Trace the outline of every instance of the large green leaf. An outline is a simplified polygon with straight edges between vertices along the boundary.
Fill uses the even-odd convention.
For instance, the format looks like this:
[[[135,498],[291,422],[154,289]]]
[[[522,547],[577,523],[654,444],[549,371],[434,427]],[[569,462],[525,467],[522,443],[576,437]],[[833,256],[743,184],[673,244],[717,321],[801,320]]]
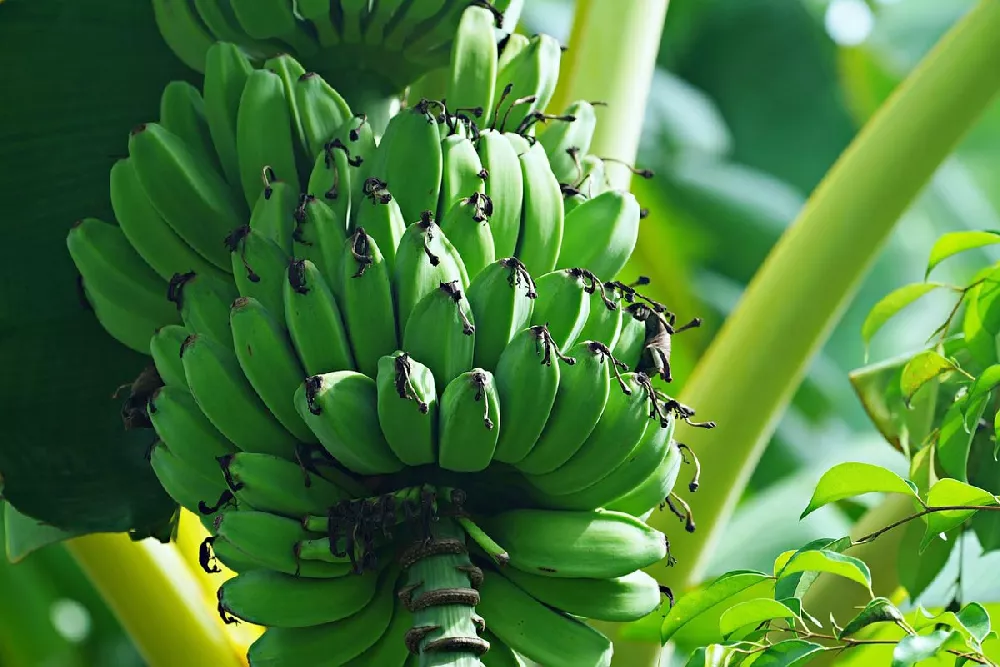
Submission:
[[[50,0],[10,0],[0,5],[0,52],[10,64],[0,75],[5,104],[0,105],[0,163],[5,167],[0,186],[0,218],[4,241],[0,246],[0,368],[0,399],[4,416],[0,455],[3,495],[22,512],[62,528],[88,531],[146,528],[163,522],[174,509],[145,460],[151,432],[124,433],[119,413],[120,400],[112,397],[117,387],[135,377],[148,361],[112,340],[83,305],[77,291],[75,270],[66,250],[65,238],[72,221],[91,214],[111,218],[107,177],[113,161],[126,153],[128,129],[157,116],[159,92],[168,80],[190,74],[159,39],[149,2]]]

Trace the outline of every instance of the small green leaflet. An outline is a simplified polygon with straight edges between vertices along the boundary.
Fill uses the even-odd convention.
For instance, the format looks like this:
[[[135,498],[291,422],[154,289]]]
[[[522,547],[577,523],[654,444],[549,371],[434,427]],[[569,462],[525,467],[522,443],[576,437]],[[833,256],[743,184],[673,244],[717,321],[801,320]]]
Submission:
[[[67,532],[44,523],[21,513],[8,503],[0,502],[0,511],[6,515],[0,525],[6,529],[0,532],[5,533],[6,549],[7,557],[11,563],[16,563],[35,550],[45,546],[71,538],[83,533],[83,531]]]
[[[985,365],[995,364],[998,360],[995,341],[996,337],[985,329],[978,306],[978,298],[982,285],[977,285],[967,291],[963,300],[965,304],[965,311],[963,319],[963,337],[969,352],[978,363]]]
[[[998,410],[994,417],[994,428],[995,442],[993,456],[995,460],[1000,460],[1000,410]]]
[[[1000,243],[1000,234],[992,231],[964,231],[947,233],[941,236],[935,243],[931,250],[925,275],[925,279],[936,266],[945,260],[957,254],[977,248]]]
[[[877,597],[868,602],[861,612],[850,621],[838,632],[838,637],[847,637],[872,624],[882,622],[892,622],[902,626],[905,622],[903,615],[889,600],[883,597]]]
[[[979,399],[987,395],[997,387],[1000,383],[1000,364],[994,364],[983,371],[976,379],[968,393],[968,401],[973,404]]]
[[[660,631],[661,642],[665,643],[679,630],[697,616],[724,600],[733,596],[750,587],[772,577],[763,573],[752,571],[737,571],[723,575],[704,588],[687,594],[680,598],[664,619]]]
[[[938,458],[945,473],[952,477],[963,481],[967,481],[967,462],[974,433],[966,429],[966,414],[967,396],[958,400],[949,407],[941,422],[936,450]],[[977,407],[971,405],[971,410],[976,410],[975,417],[977,421],[985,406],[985,402],[980,400]]]
[[[799,667],[807,664],[813,659],[819,656],[826,648],[818,644],[800,639],[791,639],[774,644],[769,647],[751,664],[755,667]]]
[[[892,667],[909,667],[921,661],[932,657],[938,653],[954,633],[954,631],[938,630],[928,635],[908,635],[900,640],[893,652]]]
[[[689,660],[685,663],[685,667],[726,667],[737,664],[745,658],[748,652],[755,649],[755,645],[745,642],[738,642],[731,644],[713,644],[706,647],[700,647],[693,652]]]
[[[929,508],[953,506],[994,506],[1000,504],[1000,499],[985,490],[951,478],[945,478],[938,481],[928,492],[926,503]],[[926,515],[927,529],[921,544],[921,550],[927,546],[938,534],[947,532],[962,524],[978,511],[973,509],[962,509],[933,512]]]
[[[826,472],[818,482],[810,502],[799,518],[803,518],[820,507],[839,500],[872,492],[900,493],[918,497],[914,485],[893,472],[876,465],[858,462],[846,462],[835,466]]]
[[[926,350],[915,355],[906,365],[903,369],[900,378],[900,389],[904,401],[908,406],[915,393],[927,383],[932,380],[957,369],[956,365],[934,350]]]
[[[802,572],[779,579],[775,586],[774,598],[781,600],[799,598],[803,598],[811,586],[819,576],[820,572]],[[822,538],[812,541],[795,551],[787,551],[781,554],[776,558],[773,569],[776,578],[795,554],[820,549],[842,552],[851,546],[851,537],[843,537],[836,540],[828,538]]]
[[[859,559],[829,550],[814,550],[799,553],[792,557],[778,575],[779,579],[798,572],[825,572],[849,579],[862,585],[871,592],[871,576],[868,566]]]
[[[789,619],[796,618],[798,614],[783,603],[771,598],[759,598],[737,604],[725,611],[722,615],[719,622],[722,635],[727,637],[739,629],[749,625],[755,626],[763,622],[779,619]]]
[[[904,308],[923,296],[936,289],[948,286],[938,283],[928,283],[915,283],[898,288],[881,299],[869,312],[862,326],[862,337],[866,347],[875,334],[880,329],[894,316]]]
[[[917,631],[942,624],[954,630],[961,636],[967,646],[974,651],[982,651],[981,644],[990,633],[991,626],[988,611],[978,603],[970,602],[957,613],[951,612],[944,612],[936,616],[931,615],[923,609],[919,609],[920,613],[916,615],[914,626]]]

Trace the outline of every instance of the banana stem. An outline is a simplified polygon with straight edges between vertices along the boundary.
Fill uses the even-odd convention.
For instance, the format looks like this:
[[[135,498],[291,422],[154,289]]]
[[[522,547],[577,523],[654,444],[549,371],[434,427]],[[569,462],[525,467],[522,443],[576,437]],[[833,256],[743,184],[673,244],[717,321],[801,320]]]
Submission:
[[[241,667],[242,662],[202,601],[198,585],[192,578],[172,545],[159,544],[153,540],[134,543],[124,534],[99,533],[76,538],[67,542],[66,546],[93,583],[135,643],[143,658],[150,667],[172,667],[180,662],[191,667]]]

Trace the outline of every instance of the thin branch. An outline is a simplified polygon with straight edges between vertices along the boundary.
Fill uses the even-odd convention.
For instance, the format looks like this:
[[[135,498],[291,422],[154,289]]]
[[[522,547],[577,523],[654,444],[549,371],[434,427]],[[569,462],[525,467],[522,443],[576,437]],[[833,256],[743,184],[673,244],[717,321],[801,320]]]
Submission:
[[[852,541],[852,547],[872,541],[883,534],[895,528],[905,524],[913,520],[924,516],[933,513],[945,511],[1000,511],[1000,506],[994,505],[981,506],[975,505],[958,505],[954,506],[943,506],[931,507],[892,523],[879,530]]]

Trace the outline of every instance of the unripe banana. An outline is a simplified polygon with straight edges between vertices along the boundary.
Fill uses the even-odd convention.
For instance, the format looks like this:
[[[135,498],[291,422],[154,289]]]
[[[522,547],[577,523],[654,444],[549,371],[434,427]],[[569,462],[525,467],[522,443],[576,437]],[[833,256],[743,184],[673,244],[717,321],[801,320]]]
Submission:
[[[337,225],[345,235],[350,217],[353,179],[360,176],[362,160],[361,156],[351,157],[347,148],[338,136],[317,153],[307,188],[309,194],[328,205],[334,213]],[[351,126],[358,118],[352,117],[344,126]]]
[[[430,369],[403,352],[399,351],[383,357],[379,360],[377,377],[378,413],[382,433],[393,452],[406,466],[416,466],[434,463],[437,458],[437,436],[438,404],[435,379]]]
[[[116,340],[127,347],[143,354],[150,354],[150,343],[152,334],[164,325],[160,320],[145,313],[137,312],[136,308],[113,301],[88,286],[84,279],[79,282],[84,296],[104,330]]]
[[[191,332],[181,325],[168,325],[158,329],[150,341],[149,349],[158,373],[167,386],[187,389],[186,379],[180,357],[180,350],[183,342]]]
[[[318,51],[318,43],[299,25],[294,12],[294,3],[290,0],[229,0],[240,24],[249,36],[256,40],[264,40],[278,38],[289,45],[295,53],[308,57]]]
[[[167,446],[175,457],[180,459],[201,476],[218,486],[226,483],[217,459],[235,452],[237,448],[217,430],[203,413],[190,393],[183,388],[164,386],[155,391],[148,402],[148,414],[158,436]],[[204,498],[211,503],[216,498]]]
[[[301,120],[303,135],[305,139],[305,149],[308,155],[316,155],[323,150],[325,144],[333,139],[338,129],[351,118],[352,114],[349,106],[342,96],[321,77],[313,73],[305,73],[295,82],[295,97]]]
[[[310,514],[323,514],[332,506],[348,498],[348,494],[333,483],[317,475],[312,475],[299,464],[267,454],[244,452],[239,452],[220,459],[215,466],[224,472],[226,481],[242,507],[248,506],[258,510],[295,518]]]
[[[577,183],[582,178],[580,159],[588,154],[596,124],[595,108],[588,102],[580,100],[572,103],[565,111],[563,115],[538,135],[538,139],[546,151],[553,173],[560,183],[569,184]]]
[[[426,295],[438,289],[442,283],[451,283],[459,279],[462,290],[468,288],[468,279],[462,260],[439,227],[427,213],[420,221],[410,225],[404,234],[397,252],[394,283],[395,291],[397,319],[399,330],[405,332],[407,322],[416,304]]]
[[[494,212],[488,219],[494,242],[496,257],[510,257],[514,255],[520,230],[524,187],[518,155],[511,143],[500,133],[494,130],[486,130],[481,133],[476,143],[477,151],[484,169],[489,173],[485,183],[485,193],[494,204]]]
[[[298,260],[308,260],[318,268],[328,286],[331,278],[340,279],[340,263],[346,238],[346,233],[343,223],[331,207],[321,200],[310,194],[299,195],[298,204],[294,212],[295,228],[292,234],[292,255]]]
[[[522,171],[524,192],[520,234],[517,245],[516,255],[533,275],[540,276],[553,270],[556,266],[564,231],[563,196],[558,182],[552,172],[542,146],[536,144],[519,155]]]
[[[131,160],[127,158],[116,162],[111,170],[110,185],[111,203],[121,230],[135,250],[162,278],[169,280],[175,273],[191,271],[214,274],[217,278],[226,278],[226,274],[200,255],[179,236],[157,211],[142,188]]]
[[[441,283],[438,289],[424,296],[415,306],[407,322],[403,338],[403,348],[427,365],[438,383],[445,386],[461,373],[472,366],[474,354],[476,329],[468,302],[455,282]]]
[[[495,22],[493,14],[485,8],[472,5],[464,9],[451,48],[450,70],[446,98],[452,111],[480,109],[479,125],[486,127],[490,123],[494,99],[494,88],[497,71],[498,51],[493,32]]]
[[[211,274],[198,274],[193,271],[182,274],[176,274],[170,281],[167,293],[167,299],[175,304],[186,327],[190,332],[210,337],[222,345],[232,348],[233,340],[229,320],[229,310],[238,293],[232,282],[218,279]]]
[[[558,348],[567,349],[577,341],[589,318],[591,306],[590,292],[595,291],[600,283],[596,278],[578,269],[561,269],[536,278],[536,289],[538,294],[531,317],[531,324],[547,326]]]
[[[480,657],[480,661],[484,667],[524,667],[524,664],[511,648],[504,643],[495,635],[487,629],[481,636],[490,643],[490,649],[487,653]]]
[[[505,349],[498,362],[495,373],[499,399],[504,411],[504,421],[500,429],[495,459],[502,462],[515,464],[523,460],[533,448],[544,428],[555,401],[560,379],[559,361],[564,359],[544,326],[534,326],[520,331]],[[530,387],[530,391],[525,393],[525,387]]]
[[[345,664],[345,667],[366,667],[370,665],[375,665],[387,667],[403,667],[410,654],[405,641],[406,633],[412,628],[412,616],[397,597],[394,603],[392,619],[382,636],[369,648]]]
[[[341,36],[344,44],[357,44],[362,41],[363,23],[369,13],[369,0],[339,0]]]
[[[482,615],[491,631],[506,644],[529,659],[546,667],[577,667],[582,666],[609,667],[614,647],[603,634],[580,621],[542,604],[499,574],[491,571],[484,579],[480,588],[481,600],[476,610]]]
[[[378,361],[382,356],[392,353],[399,347],[390,273],[379,247],[363,228],[359,228],[348,240],[343,249],[341,288],[342,293],[341,306],[355,362],[360,371],[372,379],[377,375]]]
[[[445,469],[460,472],[475,472],[487,469],[493,456],[500,428],[500,407],[493,375],[488,371],[478,368],[459,375],[449,382],[441,396],[440,425],[439,466]]]
[[[588,341],[577,344],[567,352],[567,356],[574,359],[574,363],[560,368],[559,384],[555,400],[544,429],[529,454],[514,465],[524,473],[537,475],[553,471],[570,459],[582,445],[597,424],[603,412],[610,393],[610,366],[612,362],[603,344]]]
[[[181,357],[190,390],[199,406],[215,427],[242,450],[269,453],[291,460],[295,457],[296,439],[277,421],[258,396],[244,375],[234,351],[207,337],[193,333],[185,342],[181,350]]]
[[[316,153],[309,150],[303,127],[303,121],[299,107],[299,102],[296,92],[296,84],[299,78],[306,73],[304,68],[297,60],[283,53],[265,60],[264,68],[277,74],[281,81],[289,112],[290,124],[293,144],[296,149],[296,164],[302,167],[308,166],[298,161],[303,158],[312,158]]]
[[[206,117],[204,100],[198,89],[186,81],[171,81],[165,87],[161,95],[160,106],[160,124],[168,131],[179,137],[198,159],[217,168],[220,166],[211,138]]]
[[[162,487],[181,507],[196,514],[200,514],[200,508],[213,505],[225,490],[224,484],[216,484],[202,476],[197,471],[171,452],[161,440],[153,444],[150,453],[150,464]]]
[[[563,578],[606,578],[623,576],[657,562],[667,555],[664,535],[631,515],[603,510],[578,512],[534,509],[504,511],[484,521],[484,530],[508,550],[511,566],[520,570],[544,576]]]
[[[226,179],[239,196],[243,196],[236,142],[237,117],[242,94],[253,67],[247,57],[239,47],[232,43],[216,42],[207,52],[205,64],[204,98],[206,116],[212,140]],[[198,0],[202,4],[221,5],[215,0]]]
[[[388,270],[391,276],[394,266],[396,251],[406,229],[406,225],[398,204],[384,182],[369,176],[363,187],[364,196],[367,201],[361,200],[352,208],[355,212],[353,229],[363,229],[375,242],[382,253]]]
[[[441,142],[443,166],[440,195],[437,204],[437,219],[441,220],[456,202],[474,193],[485,194],[485,182],[488,176],[470,139],[454,133],[444,138]]]
[[[513,337],[528,325],[536,295],[535,284],[521,262],[515,258],[509,257],[490,264],[473,279],[466,293],[474,319],[489,324],[476,332],[474,365],[485,368],[496,368],[499,358]]]
[[[461,256],[469,277],[472,281],[485,267],[495,261],[496,255],[493,237],[488,222],[494,211],[493,203],[488,196],[477,192],[468,197],[460,200],[454,204],[441,221],[440,226]]]
[[[355,363],[343,322],[342,315],[333,294],[315,265],[307,260],[292,262],[289,267],[288,278],[284,286],[285,322],[299,358],[306,373],[312,375],[340,370],[354,370]]]
[[[527,573],[514,568],[505,568],[503,575],[538,601],[548,606],[579,617],[612,622],[624,622],[635,621],[652,612],[660,604],[661,596],[658,582],[651,576],[640,570],[618,577],[598,579],[594,578],[556,578]]]
[[[297,225],[295,216],[299,203],[299,193],[286,182],[272,179],[273,174],[269,168],[265,168],[264,179],[265,185],[252,211],[249,224],[252,229],[277,245],[289,256],[292,251],[292,243]]]
[[[283,313],[283,285],[290,259],[289,255],[279,246],[261,233],[246,225],[234,231],[226,241],[231,252],[231,260],[236,286],[241,296],[257,299],[270,313]]]
[[[279,75],[269,69],[260,69],[252,72],[248,77],[240,102],[237,120],[237,149],[241,181],[247,205],[253,207],[265,186],[264,168],[269,167],[279,179],[288,182],[294,192],[298,193],[300,189],[296,167],[296,157],[292,133],[292,120],[283,82]]]
[[[503,130],[518,132],[527,129],[534,113],[544,110],[553,96],[559,73],[561,54],[559,42],[549,35],[540,34],[532,37],[528,46],[508,60],[498,71],[496,88],[502,90],[511,85],[507,109],[498,109],[501,119],[499,126]]]
[[[278,320],[255,299],[242,296],[234,301],[230,314],[236,356],[245,375],[262,401],[281,424],[301,442],[316,443],[316,438],[297,413],[292,398],[296,389],[300,386],[306,375],[290,343],[283,323]]]
[[[683,458],[676,443],[671,442],[656,469],[643,480],[628,491],[612,501],[606,503],[607,509],[626,513],[639,517],[664,504],[666,498],[673,490]]]
[[[298,0],[297,9],[300,15],[311,22],[316,31],[317,37],[321,47],[326,48],[340,44],[340,36],[333,24],[331,18],[331,0]]]
[[[565,229],[557,265],[561,267],[579,266],[611,279],[622,269],[633,251],[638,237],[640,214],[639,206],[632,194],[618,190],[609,190],[576,207],[565,219]]]
[[[199,16],[218,42],[229,42],[231,46],[239,46],[252,58],[261,60],[269,53],[282,50],[283,45],[275,41],[269,40],[255,40],[248,35],[240,24],[228,0],[193,0],[193,4],[197,10]],[[206,73],[209,66],[208,62],[211,53],[210,49],[206,56]]]
[[[641,358],[646,336],[646,320],[653,311],[644,303],[635,303],[627,304],[624,300],[620,300],[620,307],[623,311],[622,316],[623,321],[620,335],[612,349],[615,357],[632,369],[636,368]]]
[[[215,40],[198,18],[193,7],[187,3],[176,4],[168,0],[153,0],[152,4],[155,21],[164,40],[174,53],[187,65],[196,71],[202,69],[206,52]]]
[[[214,572],[213,568],[220,569],[210,563],[213,558],[220,562],[224,567],[234,572],[241,573],[266,567],[248,555],[235,548],[229,541],[215,537],[209,537],[202,544],[200,556],[202,568],[209,573]],[[205,530],[213,530],[211,522]]]
[[[352,207],[363,200],[363,185],[369,174],[372,158],[376,150],[376,143],[373,129],[366,116],[362,114],[356,114],[339,128],[331,144],[332,148],[346,155],[349,170],[350,198]],[[350,213],[352,219],[355,214],[353,209]],[[349,218],[345,218],[346,225]]]
[[[147,123],[133,130],[129,140],[129,153],[139,181],[154,207],[181,238],[210,262],[226,272],[230,270],[224,240],[230,232],[244,223],[246,207],[235,196],[220,174],[208,163],[201,160],[185,146],[182,140],[155,123]]]
[[[339,371],[310,377],[294,394],[296,409],[328,451],[350,471],[364,475],[372,475],[396,472],[404,466],[394,454],[383,436],[379,425],[377,388],[375,380],[354,371]]]
[[[523,135],[512,132],[503,132],[503,136],[507,139],[511,146],[519,157],[531,149],[532,145]]]
[[[303,628],[338,621],[360,612],[371,602],[375,594],[378,573],[368,572],[361,575],[317,580],[304,579],[268,570],[253,570],[239,575],[224,582],[218,592],[220,609],[246,621],[271,628]]]
[[[392,593],[399,572],[398,568],[388,567],[380,573],[372,602],[357,613],[334,623],[298,628],[269,628],[250,648],[247,655],[251,667],[300,667],[304,665],[340,665],[363,654],[383,636],[389,626],[393,614],[394,600]]]
[[[610,348],[614,349],[622,330],[624,304],[615,299],[614,288],[600,282],[594,275],[592,284],[588,286],[590,305],[589,314],[586,322],[578,337],[579,340],[592,340],[604,343]]]
[[[498,65],[498,73],[508,67],[510,62],[530,44],[530,39],[528,36],[513,32],[506,38],[499,56]],[[501,91],[506,84],[501,84],[499,88]]]

